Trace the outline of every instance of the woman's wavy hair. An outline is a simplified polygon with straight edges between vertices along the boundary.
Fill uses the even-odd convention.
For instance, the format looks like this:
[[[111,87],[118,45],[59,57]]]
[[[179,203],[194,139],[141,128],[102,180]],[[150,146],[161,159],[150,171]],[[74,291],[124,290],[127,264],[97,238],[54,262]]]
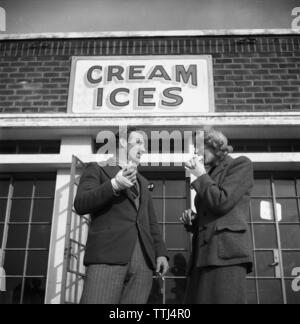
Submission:
[[[229,145],[228,144],[228,140],[224,134],[223,133],[212,128],[206,128],[208,129],[204,129],[204,143],[207,147],[211,148],[214,152],[219,161],[223,161],[226,157],[229,154],[233,152],[233,147]]]

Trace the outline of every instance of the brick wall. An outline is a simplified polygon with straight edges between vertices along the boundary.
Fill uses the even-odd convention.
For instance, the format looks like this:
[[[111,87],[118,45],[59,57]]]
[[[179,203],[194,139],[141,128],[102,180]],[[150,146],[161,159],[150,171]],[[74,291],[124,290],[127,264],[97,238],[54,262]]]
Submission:
[[[148,38],[126,39],[76,39],[70,40],[58,39],[22,41],[0,41],[0,113],[35,113],[66,112],[71,61],[72,55],[157,55],[212,54],[213,62],[216,108],[217,112],[228,111],[300,111],[300,36],[275,36],[237,37],[228,37]]]

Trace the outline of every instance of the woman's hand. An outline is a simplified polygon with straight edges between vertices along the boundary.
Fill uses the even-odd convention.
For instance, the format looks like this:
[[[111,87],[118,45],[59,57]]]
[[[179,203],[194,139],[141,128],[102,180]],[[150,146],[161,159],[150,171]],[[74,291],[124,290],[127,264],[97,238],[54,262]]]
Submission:
[[[197,177],[197,178],[207,173],[204,164],[203,157],[202,157],[195,155],[193,158],[185,163],[185,168],[190,171],[193,175]]]
[[[186,226],[192,226],[192,223],[195,218],[197,214],[195,213],[190,209],[184,211],[181,218],[180,219],[181,222]]]

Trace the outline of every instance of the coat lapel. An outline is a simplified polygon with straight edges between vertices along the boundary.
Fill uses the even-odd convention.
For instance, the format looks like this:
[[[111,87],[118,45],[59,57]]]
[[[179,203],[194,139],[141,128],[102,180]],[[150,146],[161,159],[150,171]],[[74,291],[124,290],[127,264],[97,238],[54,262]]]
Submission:
[[[139,173],[137,175],[138,182],[139,180],[140,188],[140,205],[139,203],[140,208],[138,209],[141,209],[141,207],[145,202],[147,196],[148,184],[148,183],[144,177]]]
[[[227,156],[213,171],[210,176],[213,179],[215,179],[218,174],[222,172],[227,165],[232,161],[232,158],[229,156]]]

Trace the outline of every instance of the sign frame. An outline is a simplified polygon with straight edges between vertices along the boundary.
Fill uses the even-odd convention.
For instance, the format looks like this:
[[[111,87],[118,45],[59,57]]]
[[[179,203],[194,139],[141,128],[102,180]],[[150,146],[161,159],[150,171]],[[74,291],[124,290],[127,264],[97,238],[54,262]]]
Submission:
[[[137,112],[135,113],[121,112],[118,114],[114,113],[88,112],[72,112],[74,88],[76,73],[76,65],[78,61],[84,59],[93,61],[93,60],[97,61],[101,60],[105,61],[112,60],[133,60],[137,61],[142,60],[149,60],[153,59],[158,61],[158,63],[160,59],[168,59],[172,60],[181,59],[202,59],[206,60],[207,65],[208,99],[208,112],[201,112],[197,113],[193,112],[189,112],[185,113],[181,112],[171,112],[172,116],[176,117],[185,116],[201,116],[207,113],[214,113],[215,111],[214,80],[213,75],[213,60],[212,55],[136,55],[112,56],[114,55],[104,56],[99,55],[95,56],[72,56],[71,65],[71,71],[69,85],[67,108],[67,113],[72,114],[111,117],[145,117],[150,116],[157,117],[170,116],[170,111],[163,112],[159,113],[153,112]]]

